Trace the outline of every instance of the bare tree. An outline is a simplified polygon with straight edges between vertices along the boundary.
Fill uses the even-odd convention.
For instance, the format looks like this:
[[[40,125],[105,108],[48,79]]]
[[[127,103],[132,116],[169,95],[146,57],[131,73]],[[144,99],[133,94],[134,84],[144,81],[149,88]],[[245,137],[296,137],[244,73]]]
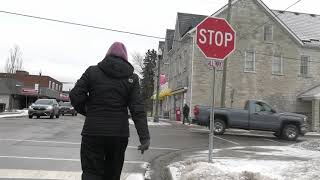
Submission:
[[[13,93],[10,95],[9,102],[9,110],[11,111],[14,107],[14,102],[15,100],[13,98],[14,91],[16,87],[14,83],[14,74],[15,74],[17,70],[21,70],[23,61],[21,57],[22,54],[19,47],[16,45],[10,50],[10,54],[5,65],[5,72],[9,74],[6,76],[10,79],[8,81],[7,79],[7,84],[10,89],[10,91]]]
[[[133,65],[137,74],[140,76],[142,75],[144,67],[145,67],[144,61],[144,57],[139,53],[137,52],[133,52],[131,56],[132,56]]]
[[[14,74],[17,70],[21,70],[22,68],[23,61],[21,57],[22,54],[19,47],[16,44],[10,51],[10,55],[7,59],[7,61],[5,67],[5,72],[10,74]]]

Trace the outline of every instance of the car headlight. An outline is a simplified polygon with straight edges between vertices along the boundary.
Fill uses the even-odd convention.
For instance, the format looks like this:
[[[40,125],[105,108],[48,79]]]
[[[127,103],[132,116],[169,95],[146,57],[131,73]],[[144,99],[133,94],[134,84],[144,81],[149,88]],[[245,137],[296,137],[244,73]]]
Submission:
[[[31,106],[29,106],[29,109],[33,109],[33,107]]]
[[[49,106],[45,109],[50,110],[54,109],[53,108],[53,106]]]

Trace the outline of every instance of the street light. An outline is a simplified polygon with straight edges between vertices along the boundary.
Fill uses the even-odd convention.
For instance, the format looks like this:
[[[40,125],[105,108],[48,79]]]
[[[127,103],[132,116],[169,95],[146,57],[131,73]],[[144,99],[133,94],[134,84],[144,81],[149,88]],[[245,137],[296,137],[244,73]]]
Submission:
[[[156,99],[156,109],[155,113],[154,122],[159,122],[159,97],[160,81],[160,61],[162,57],[161,58],[162,54],[162,51],[160,47],[158,50],[157,58],[158,62],[157,78],[157,84]]]

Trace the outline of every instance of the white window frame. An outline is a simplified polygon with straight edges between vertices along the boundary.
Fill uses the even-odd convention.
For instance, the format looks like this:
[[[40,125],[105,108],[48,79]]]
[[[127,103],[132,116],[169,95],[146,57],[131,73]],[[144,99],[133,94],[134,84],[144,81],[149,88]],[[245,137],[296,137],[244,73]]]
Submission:
[[[246,50],[245,53],[245,59],[244,68],[244,72],[248,72],[255,73],[256,71],[256,54],[255,50]],[[247,54],[248,52],[253,53],[253,70],[247,70],[248,66],[247,68]]]
[[[273,42],[274,37],[273,39],[274,34],[273,29],[273,25],[269,24],[267,24],[263,26],[263,41],[266,42],[270,42],[268,43]],[[271,40],[266,39],[267,35],[266,37],[266,27],[271,27]]]
[[[49,79],[49,89],[51,89],[51,81]]]
[[[55,87],[55,82],[52,82],[52,88],[54,91]]]
[[[283,60],[282,53],[273,52],[275,53],[273,53],[272,64],[272,74],[275,75],[281,75],[285,74],[283,72]],[[274,66],[275,62],[275,59],[276,55],[280,55],[280,72],[275,72]]]
[[[309,77],[310,75],[311,58],[309,55],[302,54],[300,58],[300,62],[299,71],[300,76],[305,77]],[[302,66],[302,58],[304,57],[308,57],[307,66],[307,72],[306,74],[301,72],[302,68],[301,70]]]

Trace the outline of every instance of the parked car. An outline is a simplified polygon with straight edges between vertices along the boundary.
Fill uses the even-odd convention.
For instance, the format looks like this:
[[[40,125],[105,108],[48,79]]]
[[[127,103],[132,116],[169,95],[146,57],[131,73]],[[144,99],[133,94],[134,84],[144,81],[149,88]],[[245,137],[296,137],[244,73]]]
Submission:
[[[42,116],[49,116],[52,120],[54,117],[59,118],[59,106],[56,100],[54,99],[39,99],[29,107],[28,112],[29,118],[32,119],[34,115],[35,116],[38,118],[39,118]]]
[[[220,108],[214,108],[214,133],[218,135],[222,135],[227,128],[236,128],[240,129],[251,130],[272,131],[276,137],[280,137],[284,138],[288,140],[296,140],[299,135],[304,135],[307,131],[307,117],[304,115],[294,113],[284,112],[280,113],[273,109],[270,105],[263,101],[249,100],[246,104],[244,109]],[[211,107],[205,106],[195,106],[194,113],[195,121],[202,125],[209,125],[210,119],[210,115]]]
[[[70,102],[64,102],[60,104],[60,114],[64,116],[66,114],[71,114],[73,116],[77,116],[77,113],[73,106],[72,106]]]

